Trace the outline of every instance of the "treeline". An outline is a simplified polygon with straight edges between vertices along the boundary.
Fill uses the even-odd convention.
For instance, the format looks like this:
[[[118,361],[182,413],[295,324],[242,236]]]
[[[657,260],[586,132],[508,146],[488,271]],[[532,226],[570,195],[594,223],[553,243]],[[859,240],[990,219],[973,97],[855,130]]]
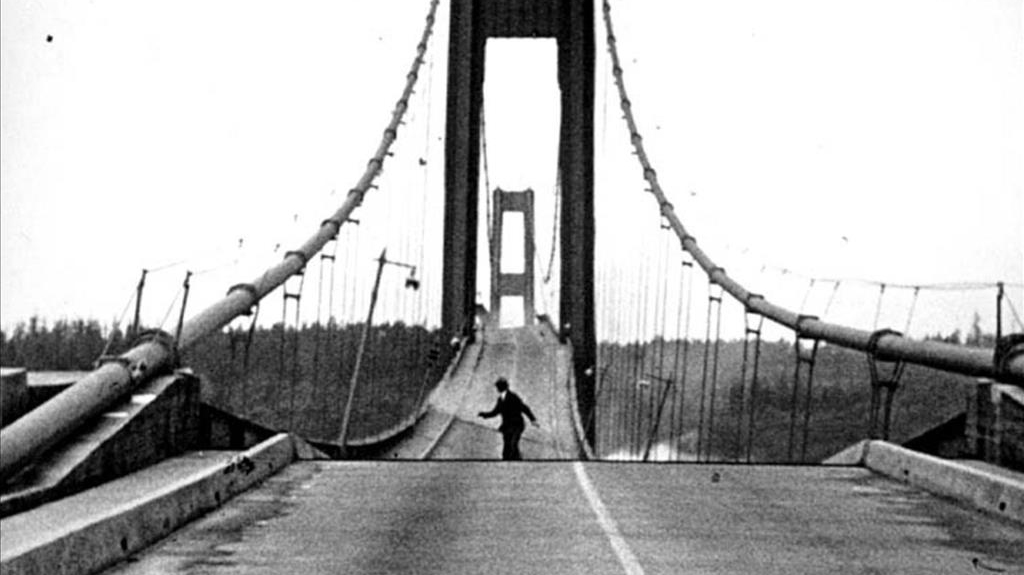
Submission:
[[[643,345],[602,344],[598,397],[599,444],[602,455],[627,453],[634,457],[642,454],[648,441],[671,444],[685,458],[692,458],[699,450],[703,457],[728,460],[744,459],[749,448],[754,462],[818,461],[865,437],[870,433],[872,381],[867,354],[821,343],[814,361],[813,380],[808,389],[808,363],[802,363],[798,379],[796,353],[793,342],[762,342],[757,359],[757,387],[753,387],[753,345],[745,350],[743,341],[724,341],[717,344],[657,340]],[[965,408],[963,390],[967,377],[908,364],[896,390],[893,404],[892,439],[905,441],[945,421]],[[878,365],[883,376],[891,372],[892,363]],[[805,347],[800,356],[810,358],[810,347]]]
[[[298,329],[276,325],[218,331],[184,354],[181,364],[194,370],[202,380],[202,391],[205,402],[273,428],[292,430],[311,438],[330,439],[337,435],[344,406],[348,399],[355,361],[363,331],[363,324],[307,324]],[[353,417],[350,437],[363,437],[383,431],[409,415],[442,376],[453,352],[439,331],[416,325],[396,323],[375,325],[369,331],[353,401]],[[35,317],[19,325],[9,334],[0,332],[0,364],[38,370],[89,371],[103,354],[116,355],[128,350],[133,338],[113,324],[106,329],[97,320],[59,320],[51,324]]]
[[[26,322],[19,323],[10,333],[0,330],[0,365],[23,367],[33,370],[76,371],[90,369],[109,343],[111,349],[120,349],[124,344],[125,334],[114,324],[105,329],[99,321],[94,319],[59,319],[51,325],[41,318],[34,316]]]
[[[949,343],[974,347],[992,348],[996,346],[996,334],[984,332],[981,326],[981,318],[979,312],[974,312],[972,323],[969,333],[965,334],[958,328],[951,333],[946,335],[939,333],[932,334],[925,337],[925,340],[939,341]]]

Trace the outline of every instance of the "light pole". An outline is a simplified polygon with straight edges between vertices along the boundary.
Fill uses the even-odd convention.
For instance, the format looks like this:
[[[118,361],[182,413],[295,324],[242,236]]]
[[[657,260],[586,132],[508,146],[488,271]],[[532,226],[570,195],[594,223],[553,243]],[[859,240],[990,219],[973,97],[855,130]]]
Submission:
[[[420,282],[415,278],[416,266],[386,259],[386,247],[381,253],[378,259],[378,267],[372,291],[369,309],[366,321],[363,327],[350,382],[349,391],[344,410],[341,429],[338,438],[339,447],[343,458],[347,456],[346,442],[351,414],[352,405],[356,390],[362,361],[377,300],[382,274],[385,264],[389,264],[405,268],[410,270],[410,274],[405,283],[405,287],[417,290]]]

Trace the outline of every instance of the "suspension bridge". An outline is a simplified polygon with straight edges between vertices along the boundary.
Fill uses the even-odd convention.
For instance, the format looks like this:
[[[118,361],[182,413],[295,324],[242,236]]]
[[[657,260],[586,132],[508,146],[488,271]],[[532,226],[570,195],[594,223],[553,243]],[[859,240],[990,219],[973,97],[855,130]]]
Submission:
[[[0,458],[0,535],[3,573],[465,572],[618,573],[913,573],[1024,572],[1024,343],[1019,280],[908,284],[806,275],[759,261],[760,273],[726,270],[711,246],[699,245],[683,193],[662,185],[630,95],[611,3],[563,0],[431,0],[399,97],[362,174],[346,194],[331,192],[329,211],[292,218],[294,243],[274,242],[274,262],[225,283],[226,295],[205,301],[192,291],[237,272],[247,241],[239,238],[222,263],[188,265],[176,296],[161,299],[162,320],[146,319],[154,284],[182,263],[145,268],[89,371],[48,375],[5,368]],[[555,40],[559,107],[552,188],[514,189],[491,179],[484,80],[489,41],[516,38]],[[621,136],[633,157],[638,199],[616,206],[620,220],[637,210],[629,241],[596,225],[602,208],[595,194],[595,117],[616,121],[594,107],[596,91],[621,112]],[[479,413],[493,406],[500,376],[530,405],[540,424],[522,435],[523,461],[498,462],[502,436]],[[915,336],[921,307],[980,296],[995,332],[952,337]],[[444,137],[431,132],[430,119],[439,26],[448,24]],[[433,189],[431,144],[443,140],[443,189]],[[639,248],[615,262],[609,245],[634,241]],[[786,276],[787,292],[768,293],[770,274]],[[386,178],[392,165],[418,174],[406,180]],[[859,311],[842,314],[843,297]],[[390,193],[419,186],[423,194]]]

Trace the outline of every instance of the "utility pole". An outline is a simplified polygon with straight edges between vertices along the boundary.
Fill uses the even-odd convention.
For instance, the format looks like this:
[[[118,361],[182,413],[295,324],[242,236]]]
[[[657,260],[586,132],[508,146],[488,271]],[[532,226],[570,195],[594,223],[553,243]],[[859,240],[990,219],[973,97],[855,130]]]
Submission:
[[[346,457],[347,453],[346,443],[351,417],[351,413],[353,401],[357,387],[360,370],[378,297],[381,278],[384,266],[388,264],[410,269],[410,274],[405,283],[405,287],[418,290],[419,284],[415,277],[416,267],[410,264],[387,260],[385,247],[378,259],[378,266],[373,287],[366,321],[363,327],[350,382],[348,395],[344,409],[341,429],[339,433],[338,440],[342,458]]]

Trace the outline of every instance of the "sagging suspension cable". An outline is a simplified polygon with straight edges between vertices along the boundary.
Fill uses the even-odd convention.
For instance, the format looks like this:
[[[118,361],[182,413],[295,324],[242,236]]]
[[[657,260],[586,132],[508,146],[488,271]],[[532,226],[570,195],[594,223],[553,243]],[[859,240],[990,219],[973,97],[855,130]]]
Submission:
[[[65,394],[54,406],[81,396],[84,400],[76,407],[83,418],[99,416],[109,401],[123,397],[135,387],[135,383],[149,380],[159,372],[175,367],[179,356],[220,330],[282,284],[320,250],[341,223],[362,201],[372,182],[382,170],[386,155],[397,136],[397,130],[404,116],[428,40],[432,32],[439,0],[432,0],[414,62],[406,76],[406,83],[375,154],[368,163],[366,169],[343,203],[332,215],[330,226],[323,226],[307,238],[297,250],[303,254],[302,258],[291,257],[269,267],[263,275],[252,282],[238,284],[222,298],[197,314],[184,325],[178,345],[161,345],[155,340],[143,341],[117,357],[124,362],[130,362],[140,369],[131,377],[121,371],[97,369],[79,379],[74,388],[80,392]],[[24,430],[47,424],[45,414],[37,410],[0,432],[0,476],[5,478],[24,467],[34,454],[51,447],[74,433],[78,418],[51,425],[48,434],[25,434]],[[103,393],[89,395],[81,391],[94,389]]]
[[[632,106],[626,91],[611,18],[611,6],[608,0],[603,0],[602,6],[607,34],[608,49],[613,65],[612,70],[619,93],[620,104],[637,159],[663,213],[667,214],[675,232],[699,265],[709,274],[720,268],[697,244],[696,239],[688,233],[666,197],[648,157],[632,111]],[[922,346],[912,345],[904,338],[891,338],[883,343],[883,351],[890,355],[897,355],[920,365],[965,374],[987,374],[998,378],[992,360],[962,346],[929,342]],[[835,323],[818,321],[809,323],[802,328],[827,342],[862,351],[867,351],[871,332]],[[774,322],[796,330],[799,314],[766,300],[758,305],[758,311]],[[724,273],[718,273],[716,278],[730,295],[743,302],[749,292],[746,288]],[[960,283],[926,286],[930,289],[979,289],[993,285]],[[1016,378],[1024,377],[1024,363],[1015,360],[1009,366],[1007,377]],[[898,287],[890,282],[889,287]]]
[[[367,163],[366,169],[343,203],[296,252],[301,252],[304,257],[298,258],[291,257],[266,271],[259,280],[249,284],[238,284],[246,287],[245,291],[251,294],[250,299],[230,298],[239,291],[233,289],[226,298],[200,314],[186,325],[183,330],[181,346],[186,347],[193,345],[210,332],[209,326],[218,329],[236,316],[241,315],[259,300],[288,279],[323,247],[345,222],[349,221],[349,215],[360,205],[376,179],[383,170],[385,160],[397,136],[412,94],[434,25],[439,0],[431,0],[426,22],[416,50],[416,55],[408,72],[402,93],[395,105],[376,152]]]

